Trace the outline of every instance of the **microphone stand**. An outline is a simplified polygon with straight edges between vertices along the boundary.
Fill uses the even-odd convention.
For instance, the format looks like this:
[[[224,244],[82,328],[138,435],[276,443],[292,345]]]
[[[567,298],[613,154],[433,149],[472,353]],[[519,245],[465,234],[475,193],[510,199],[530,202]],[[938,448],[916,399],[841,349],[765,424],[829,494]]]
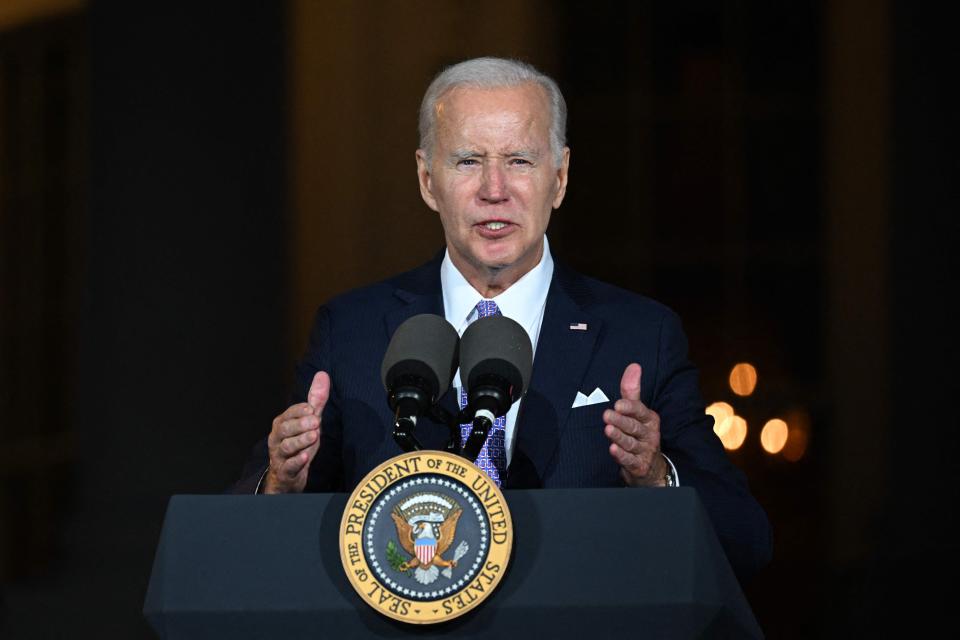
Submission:
[[[487,438],[494,421],[488,417],[496,414],[488,410],[474,411],[469,404],[454,415],[438,404],[433,404],[425,416],[437,423],[446,426],[448,430],[448,440],[443,450],[464,457],[471,462],[475,462]],[[416,417],[400,417],[399,405],[395,417],[393,437],[404,452],[423,450],[413,432],[416,425]],[[461,424],[472,423],[472,427],[465,443],[461,440]]]
[[[393,437],[396,442],[404,452],[419,451],[423,448],[413,433],[416,425],[416,416],[406,417],[400,417],[400,408],[398,407],[395,417]]]
[[[467,458],[470,462],[475,462],[490,427],[489,424],[483,431],[481,445],[471,457],[464,454],[464,448],[462,444],[461,425],[472,420],[468,405],[457,414],[453,414],[437,404],[431,407],[428,417],[435,422],[446,426],[449,434],[447,443],[444,447],[444,451]],[[474,429],[471,433],[470,438],[474,438],[474,433],[476,429],[476,421],[474,421]]]
[[[460,426],[460,422],[463,418],[465,412],[461,411],[457,416],[452,414],[438,404],[432,407],[428,417],[438,423],[447,426],[449,434],[447,443],[444,450],[457,455],[462,455]]]
[[[425,417],[429,418],[436,423],[446,426],[449,433],[447,443],[443,450],[458,455],[462,455],[460,424],[471,419],[465,410],[455,416],[437,404],[431,406]],[[395,414],[393,436],[394,440],[404,452],[419,451],[424,449],[414,434],[417,420],[415,416],[402,417],[399,405]],[[475,460],[476,456],[471,461]]]
[[[438,406],[434,407],[429,416],[433,420],[448,427],[449,433],[448,441],[444,450],[465,458],[471,462],[475,462],[487,438],[493,423],[487,416],[483,414],[473,417],[469,405],[455,415]],[[465,443],[462,443],[461,430],[461,424],[472,423],[472,427]]]

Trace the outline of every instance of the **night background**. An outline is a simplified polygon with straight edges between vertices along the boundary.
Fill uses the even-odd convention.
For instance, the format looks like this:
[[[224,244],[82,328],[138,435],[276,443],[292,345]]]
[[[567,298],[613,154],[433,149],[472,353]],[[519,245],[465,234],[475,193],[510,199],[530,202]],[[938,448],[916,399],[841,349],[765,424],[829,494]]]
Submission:
[[[167,502],[173,494],[219,493],[237,480],[249,450],[285,406],[314,311],[327,297],[420,264],[443,246],[440,223],[419,197],[415,169],[417,108],[430,78],[446,65],[477,55],[517,56],[557,79],[569,106],[570,186],[548,232],[554,256],[579,270],[657,299],[682,317],[707,403],[726,402],[748,425],[743,444],[729,452],[770,517],[774,532],[773,563],[743,588],[768,638],[927,636],[953,618],[949,584],[957,570],[955,458],[960,394],[955,369],[957,194],[955,25],[925,3],[860,0],[829,2],[600,2],[318,1],[178,3],[64,0],[3,0],[0,9],[0,638],[153,637],[140,613]],[[773,417],[787,422],[788,444],[774,455],[761,447],[760,430]],[[758,381],[746,397],[733,392],[728,376],[736,363],[753,364]]]

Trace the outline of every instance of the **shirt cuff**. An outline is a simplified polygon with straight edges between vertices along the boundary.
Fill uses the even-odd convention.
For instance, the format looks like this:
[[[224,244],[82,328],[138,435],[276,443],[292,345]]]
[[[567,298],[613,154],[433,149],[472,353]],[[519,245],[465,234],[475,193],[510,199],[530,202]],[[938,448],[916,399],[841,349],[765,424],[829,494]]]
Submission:
[[[256,486],[255,495],[261,493],[261,487],[266,475],[269,470],[269,465],[264,469]]]
[[[674,479],[675,485],[673,486],[680,486],[680,480],[675,466],[668,456],[661,452],[661,454],[670,466],[672,471],[672,475]]]

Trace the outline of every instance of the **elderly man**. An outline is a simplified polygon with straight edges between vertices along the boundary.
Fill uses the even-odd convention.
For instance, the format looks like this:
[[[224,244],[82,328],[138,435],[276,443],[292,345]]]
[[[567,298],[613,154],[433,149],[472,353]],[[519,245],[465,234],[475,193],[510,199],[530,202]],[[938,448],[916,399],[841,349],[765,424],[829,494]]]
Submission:
[[[420,147],[415,153],[421,194],[426,204],[439,214],[446,238],[446,252],[418,269],[335,298],[319,309],[307,353],[298,366],[299,400],[277,417],[234,490],[267,493],[351,490],[375,465],[401,452],[389,433],[392,418],[377,375],[392,332],[406,319],[422,312],[443,315],[461,333],[475,318],[499,312],[519,322],[529,333],[535,354],[530,389],[494,427],[480,456],[493,480],[508,488],[629,486],[664,487],[685,485],[697,488],[735,571],[744,577],[767,562],[771,547],[768,521],[712,431],[712,419],[704,414],[695,370],[686,357],[686,341],[676,315],[654,301],[577,274],[553,260],[545,233],[553,210],[562,204],[567,186],[570,151],[565,145],[566,104],[555,82],[528,65],[512,60],[481,58],[454,65],[438,75],[427,90],[420,111]],[[440,428],[417,432],[425,447],[442,449],[448,433]],[[448,393],[441,403],[455,413],[458,393]]]

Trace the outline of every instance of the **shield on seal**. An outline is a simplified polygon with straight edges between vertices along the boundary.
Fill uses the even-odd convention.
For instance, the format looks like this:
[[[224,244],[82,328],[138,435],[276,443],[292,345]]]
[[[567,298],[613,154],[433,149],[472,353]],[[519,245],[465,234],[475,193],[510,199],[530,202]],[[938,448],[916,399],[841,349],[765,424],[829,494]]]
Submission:
[[[422,566],[426,567],[430,564],[435,554],[437,546],[437,542],[435,538],[429,537],[418,537],[415,543],[415,548],[416,554]]]

